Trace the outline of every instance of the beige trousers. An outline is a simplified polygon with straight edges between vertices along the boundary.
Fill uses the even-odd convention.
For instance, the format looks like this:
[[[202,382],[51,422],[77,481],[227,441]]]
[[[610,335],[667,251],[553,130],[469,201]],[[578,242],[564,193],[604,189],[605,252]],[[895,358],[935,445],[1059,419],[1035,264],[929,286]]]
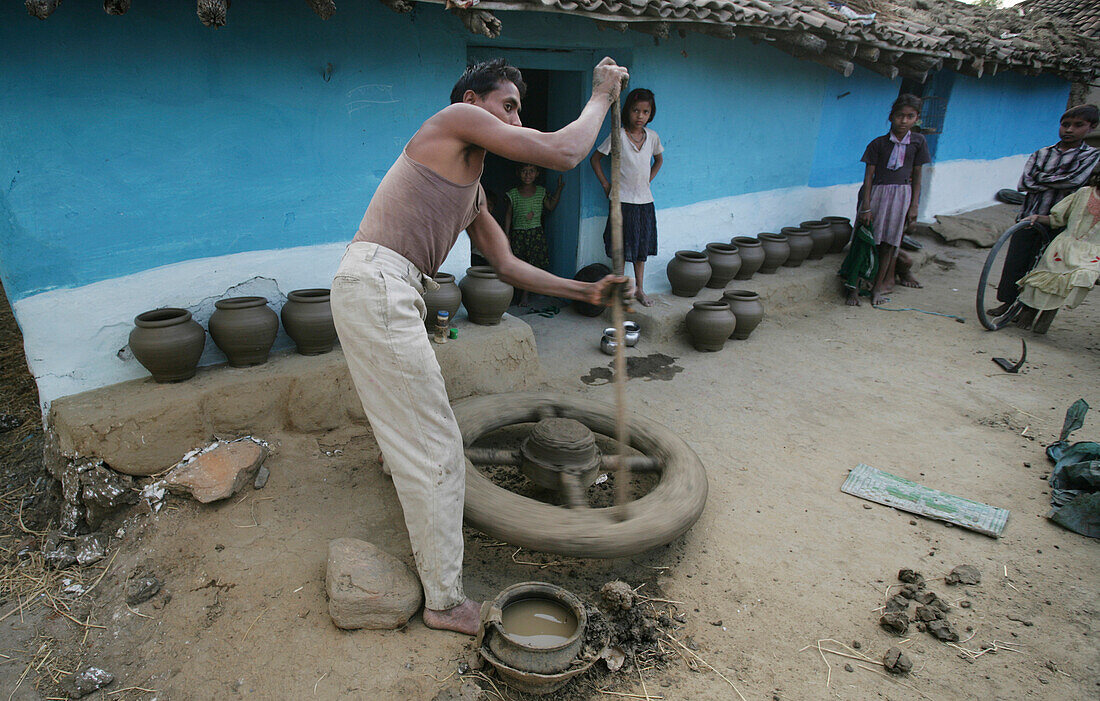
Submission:
[[[464,497],[465,465],[461,435],[447,396],[443,378],[424,324],[425,306],[421,295],[425,285],[436,286],[402,255],[375,243],[357,242],[349,245],[332,283],[331,304],[334,323],[357,391],[389,470],[400,500],[428,609],[448,609],[465,601],[461,579],[463,552],[462,520]]]

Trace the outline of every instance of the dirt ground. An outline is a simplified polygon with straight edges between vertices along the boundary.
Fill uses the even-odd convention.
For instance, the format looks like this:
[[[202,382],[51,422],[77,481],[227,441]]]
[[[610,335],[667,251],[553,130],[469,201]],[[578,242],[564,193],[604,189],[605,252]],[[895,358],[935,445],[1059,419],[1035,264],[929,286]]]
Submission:
[[[812,300],[793,312],[766,318],[751,338],[713,354],[696,353],[684,342],[651,347],[643,340],[631,355],[666,354],[677,368],[628,382],[630,408],[675,430],[697,451],[708,470],[711,494],[701,520],[685,536],[662,548],[618,561],[583,561],[517,550],[467,530],[466,583],[469,596],[485,599],[518,580],[553,581],[592,601],[601,583],[619,577],[687,620],[673,635],[692,639],[697,655],[722,674],[676,657],[666,665],[584,676],[552,699],[736,698],[755,699],[1094,699],[1100,691],[1100,572],[1097,543],[1050,523],[1044,445],[1055,439],[1067,407],[1080,396],[1097,407],[1074,438],[1100,440],[1100,296],[1059,315],[1048,335],[982,331],[973,314],[974,285],[985,251],[932,245],[937,257],[920,272],[925,290],[897,290],[889,304],[963,316],[968,322],[917,312],[844,307],[839,296]],[[12,690],[11,700],[59,697],[64,674],[94,664],[116,675],[109,699],[302,698],[429,699],[454,678],[472,648],[467,637],[427,630],[417,617],[398,632],[339,631],[327,616],[324,588],[325,544],[341,535],[362,538],[410,561],[408,541],[392,486],[376,466],[377,447],[368,439],[271,435],[270,483],[212,507],[174,498],[157,514],[134,508],[122,523],[107,559],[78,574],[89,593],[63,599],[68,617],[37,599],[0,622],[0,688]],[[862,462],[924,484],[1012,511],[1003,538],[995,539],[863,501],[839,491],[848,471]],[[900,568],[916,568],[953,607],[949,616],[971,652],[996,641],[999,650],[975,658],[914,629],[899,639],[878,626],[880,610]],[[553,389],[613,402],[613,386],[588,382],[609,359],[594,348],[593,322],[562,313],[552,333],[538,330],[539,355]],[[33,458],[6,455],[1,493],[23,489],[5,501],[5,576],[16,577],[18,544],[45,526],[25,519],[46,509],[19,480],[34,480]],[[872,663],[817,651],[818,640],[836,640],[877,661],[895,644],[915,662],[910,675],[890,678]],[[165,581],[164,591],[145,603],[128,607],[122,594],[127,577],[149,573]],[[964,562],[980,568],[981,584],[950,588],[939,578]],[[990,359],[994,356],[1018,357],[1020,336],[1028,339],[1029,361],[1020,375],[1006,375]],[[0,617],[24,603],[10,587],[1,591]],[[522,699],[520,694],[482,682],[493,698]],[[10,516],[25,497],[24,527]]]

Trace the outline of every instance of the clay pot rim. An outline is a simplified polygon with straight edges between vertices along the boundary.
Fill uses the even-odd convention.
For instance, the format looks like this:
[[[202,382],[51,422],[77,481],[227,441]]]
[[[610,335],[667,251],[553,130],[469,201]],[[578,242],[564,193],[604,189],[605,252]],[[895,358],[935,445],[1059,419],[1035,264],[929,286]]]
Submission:
[[[759,299],[759,294],[749,290],[729,290],[723,293],[723,298],[738,299],[736,300],[749,301]]]
[[[486,279],[499,279],[499,276],[491,266],[472,266],[467,269],[466,274],[468,276]]]
[[[266,306],[268,301],[265,297],[259,296],[244,296],[240,297],[236,297],[219,300],[215,302],[215,308],[222,310],[236,310],[262,306]]]
[[[809,220],[800,223],[799,227],[808,229],[813,228],[821,228],[830,226],[828,221],[822,220]]]
[[[730,308],[729,303],[721,300],[706,300],[702,301],[693,302],[693,308],[697,309],[713,311],[729,310]]]
[[[823,217],[821,221],[825,222],[834,223],[832,222],[850,224],[851,222],[850,218],[846,217],[838,216],[827,216]]]
[[[578,597],[571,592],[557,585],[539,581],[528,581],[511,585],[502,591],[493,599],[492,604],[502,612],[509,605],[527,599],[546,599],[563,606],[570,610],[577,622],[577,628],[571,636],[557,646],[547,647],[534,647],[516,640],[507,633],[501,623],[493,623],[498,633],[512,644],[522,649],[545,653],[562,650],[576,643],[584,634],[588,624],[587,613]]]
[[[733,254],[738,252],[738,248],[734,243],[713,242],[706,244],[705,249],[708,251],[715,251],[724,254]]]
[[[696,262],[708,260],[706,254],[702,252],[689,250],[681,250],[675,252],[675,257],[684,260]]]
[[[792,235],[797,236],[809,236],[810,233],[808,229],[806,229],[799,227],[783,227],[780,232],[782,234],[788,236],[788,237]]]
[[[747,246],[751,247],[760,245],[760,241],[756,238],[747,236],[736,236],[731,239],[731,244],[738,246]]]
[[[453,274],[441,272],[432,277],[434,281],[440,284],[447,284],[455,282],[455,277]]]
[[[328,302],[331,294],[329,288],[307,288],[291,291],[287,296],[288,301],[292,301],[300,303],[313,303]]]
[[[187,309],[166,307],[147,311],[136,316],[134,320],[135,325],[142,328],[162,328],[177,325],[192,320],[192,313]]]
[[[776,242],[788,242],[787,234],[767,232],[763,232],[757,235],[759,239],[761,239]]]

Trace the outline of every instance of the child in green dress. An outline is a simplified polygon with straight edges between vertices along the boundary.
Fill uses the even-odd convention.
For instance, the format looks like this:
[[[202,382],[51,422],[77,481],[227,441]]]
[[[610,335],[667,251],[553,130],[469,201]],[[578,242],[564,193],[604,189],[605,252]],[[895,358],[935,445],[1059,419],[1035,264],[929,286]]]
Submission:
[[[541,170],[533,164],[521,164],[517,169],[520,185],[506,191],[507,207],[505,214],[504,229],[507,233],[513,254],[518,258],[544,270],[550,267],[548,245],[542,222],[543,210],[553,211],[558,204],[565,181],[559,176],[555,191],[551,195],[544,186],[534,184]],[[524,291],[520,303],[525,305],[527,295]]]

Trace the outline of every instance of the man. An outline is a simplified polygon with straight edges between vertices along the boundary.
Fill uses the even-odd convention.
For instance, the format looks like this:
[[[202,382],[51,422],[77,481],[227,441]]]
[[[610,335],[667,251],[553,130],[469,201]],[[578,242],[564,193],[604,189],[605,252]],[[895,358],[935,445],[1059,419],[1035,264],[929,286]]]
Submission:
[[[1034,215],[1048,215],[1053,206],[1085,184],[1100,159],[1100,151],[1085,144],[1084,139],[1100,120],[1100,111],[1095,105],[1079,105],[1066,111],[1060,119],[1059,143],[1040,149],[1029,157],[1017,188],[1026,194],[1017,221],[1022,221]],[[1015,234],[1010,242],[997,291],[997,298],[1002,304],[987,311],[990,316],[997,317],[1006,314],[1020,293],[1016,283],[1030,270],[1041,250],[1053,237],[1051,232],[1045,229],[1027,228]]]
[[[465,463],[461,435],[450,406],[438,364],[423,324],[425,309],[421,295],[463,229],[505,282],[533,292],[601,305],[614,292],[631,287],[629,279],[610,275],[593,284],[563,279],[515,258],[506,236],[488,210],[480,180],[487,150],[510,160],[562,171],[575,167],[590,151],[609,107],[616,100],[627,71],[606,57],[594,70],[592,95],[576,121],[551,134],[522,127],[519,115],[525,88],[520,71],[498,60],[469,67],[453,88],[450,105],[424,122],[379,185],[333,281],[331,299],[333,317],[357,391],[391,473],[402,507],[425,597],[424,623],[429,627],[476,634],[480,605],[464,596],[461,579]]]

